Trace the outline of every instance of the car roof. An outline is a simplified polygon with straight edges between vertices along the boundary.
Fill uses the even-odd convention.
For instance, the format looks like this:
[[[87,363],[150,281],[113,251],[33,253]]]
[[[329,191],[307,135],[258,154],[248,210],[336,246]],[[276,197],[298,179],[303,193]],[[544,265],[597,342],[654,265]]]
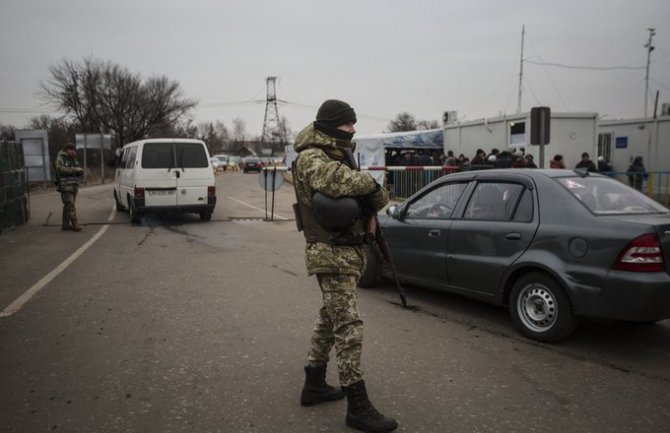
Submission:
[[[468,180],[478,178],[484,179],[493,177],[497,178],[514,177],[522,176],[530,179],[547,178],[556,178],[580,176],[608,177],[598,173],[589,173],[580,170],[562,169],[540,169],[518,168],[501,168],[499,169],[476,170],[453,173],[443,177],[443,178]]]
[[[123,147],[134,145],[150,143],[163,143],[167,142],[182,143],[200,143],[204,145],[204,141],[196,139],[176,138],[153,138],[151,139],[146,139],[138,140],[125,144]]]

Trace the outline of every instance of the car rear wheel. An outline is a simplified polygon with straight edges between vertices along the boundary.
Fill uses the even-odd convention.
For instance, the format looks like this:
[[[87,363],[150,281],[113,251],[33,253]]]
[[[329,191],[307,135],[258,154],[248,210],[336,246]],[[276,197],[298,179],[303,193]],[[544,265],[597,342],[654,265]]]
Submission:
[[[521,277],[515,284],[512,290],[509,305],[511,317],[514,324],[523,335],[534,340],[546,342],[555,342],[566,338],[574,331],[577,321],[573,313],[569,299],[558,282],[549,275],[543,272],[532,272]]]
[[[199,214],[201,221],[210,221],[212,216],[212,212],[210,211],[200,211]]]

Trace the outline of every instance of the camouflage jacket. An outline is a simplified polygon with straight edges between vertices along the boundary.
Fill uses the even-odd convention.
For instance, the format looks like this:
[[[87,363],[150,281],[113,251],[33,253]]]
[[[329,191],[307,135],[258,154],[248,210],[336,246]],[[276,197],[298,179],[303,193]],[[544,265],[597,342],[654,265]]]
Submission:
[[[79,165],[77,159],[69,156],[65,151],[61,150],[58,153],[54,163],[56,173],[57,185],[59,191],[74,191],[77,187],[80,179]]]
[[[338,141],[314,129],[312,123],[301,131],[296,138],[294,148],[298,154],[293,178],[297,196],[302,205],[311,208],[312,197],[317,191],[331,198],[350,197],[366,197],[367,203],[377,211],[384,207],[388,201],[388,195],[385,189],[380,187],[369,174],[352,169],[342,161],[342,147],[352,147],[350,142]],[[332,245],[320,242],[307,242],[305,256],[308,275],[319,273],[334,273],[355,275],[359,278],[365,265],[367,253],[365,244],[349,246]]]

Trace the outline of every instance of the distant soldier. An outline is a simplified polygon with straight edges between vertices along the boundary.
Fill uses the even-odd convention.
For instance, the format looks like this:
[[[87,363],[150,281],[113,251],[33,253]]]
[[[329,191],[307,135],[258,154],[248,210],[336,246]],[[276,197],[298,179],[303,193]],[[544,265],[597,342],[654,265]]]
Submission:
[[[627,171],[627,175],[631,186],[639,191],[642,191],[644,182],[648,178],[648,174],[643,163],[643,159],[642,156],[635,156],[633,163],[629,167]]]
[[[364,220],[359,203],[373,212],[380,210],[388,201],[388,194],[368,173],[355,170],[352,162],[346,159],[351,152],[356,120],[355,112],[347,103],[337,100],[326,100],[319,109],[315,121],[303,129],[296,138],[294,146],[298,156],[294,163],[293,177],[297,200],[297,218],[306,238],[306,262],[308,275],[316,275],[321,290],[323,302],[313,332],[305,370],[306,376],[300,403],[307,406],[348,397],[346,425],[363,431],[388,432],[397,428],[397,421],[379,413],[369,401],[361,367],[363,324],[358,309],[356,284],[366,264],[367,250],[363,225]],[[332,348],[335,348],[340,383],[344,392],[326,383],[326,368]]]
[[[62,220],[62,230],[81,231],[76,214],[75,202],[78,191],[79,180],[83,172],[76,158],[77,154],[75,145],[68,142],[58,154],[54,163],[57,182],[57,189],[61,194],[61,198],[63,203]]]

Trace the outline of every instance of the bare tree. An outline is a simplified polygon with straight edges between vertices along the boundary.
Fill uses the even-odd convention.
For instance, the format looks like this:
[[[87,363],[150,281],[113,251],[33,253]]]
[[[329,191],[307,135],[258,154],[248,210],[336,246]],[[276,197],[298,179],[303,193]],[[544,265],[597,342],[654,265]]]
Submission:
[[[429,121],[425,120],[421,120],[417,122],[417,130],[424,130],[435,129],[440,128],[440,123],[436,120]]]
[[[396,116],[396,118],[390,122],[388,128],[390,132],[396,132],[420,130],[435,129],[440,127],[439,123],[433,119],[433,121],[421,120],[417,121],[413,115],[406,112],[402,112]]]
[[[416,120],[414,116],[406,112],[401,112],[403,113],[398,114],[396,118],[390,122],[388,128],[390,133],[391,132],[412,131],[417,129]]]
[[[144,80],[139,76],[118,65],[108,62],[88,58],[78,63],[66,59],[48,69],[52,76],[48,81],[41,84],[44,99],[77,120],[83,132],[114,131],[120,145],[146,136],[158,131],[177,130],[177,126],[197,104],[195,100],[183,98],[179,84],[163,76],[155,77]]]
[[[10,125],[6,125],[0,124],[0,141],[4,140],[9,141],[14,141],[15,139],[15,133],[16,129],[14,126]]]
[[[58,151],[60,149],[68,142],[72,142],[75,136],[77,125],[64,118],[56,118],[43,114],[41,115],[32,117],[29,121],[28,128],[46,130],[49,138],[49,151],[51,158],[55,158]]]
[[[241,143],[245,141],[247,137],[246,127],[246,123],[239,116],[232,120],[233,126],[233,134],[232,138],[235,143]]]
[[[230,150],[230,137],[228,129],[222,121],[217,121],[214,125],[214,129],[216,134],[221,142],[221,150],[226,151]]]

